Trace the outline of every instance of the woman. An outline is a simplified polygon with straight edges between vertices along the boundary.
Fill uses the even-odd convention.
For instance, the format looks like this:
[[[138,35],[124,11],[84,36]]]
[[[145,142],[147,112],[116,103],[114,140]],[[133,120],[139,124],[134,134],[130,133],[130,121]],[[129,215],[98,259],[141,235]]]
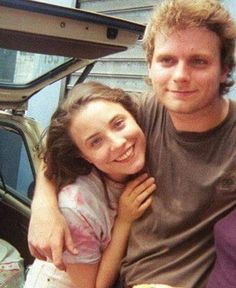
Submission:
[[[66,272],[58,270],[53,264],[45,261],[35,260],[27,277],[25,288],[44,287],[103,287],[110,287],[117,276],[121,260],[126,248],[130,228],[133,221],[142,215],[151,203],[151,194],[155,189],[154,179],[149,177],[146,173],[140,174],[144,169],[146,144],[144,135],[135,118],[137,108],[126,93],[119,89],[112,89],[99,83],[91,82],[90,83],[77,85],[66,100],[53,115],[49,128],[44,159],[46,163],[45,175],[57,184],[59,207],[67,220],[75,243],[79,251],[78,255],[73,255],[65,251],[63,257],[66,264]]]

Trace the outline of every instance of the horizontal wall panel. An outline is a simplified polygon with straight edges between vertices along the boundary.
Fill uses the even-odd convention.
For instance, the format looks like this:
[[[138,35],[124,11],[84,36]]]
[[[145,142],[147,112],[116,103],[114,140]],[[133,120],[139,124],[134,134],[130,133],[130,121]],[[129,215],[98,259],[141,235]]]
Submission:
[[[140,10],[147,7],[151,7],[157,3],[157,1],[149,0],[121,0],[87,0],[85,1],[80,1],[82,10],[83,9],[87,9],[93,11],[107,13],[118,10],[118,11],[123,10],[136,9],[140,9]]]
[[[145,54],[141,45],[141,41],[137,41],[137,44],[132,48],[123,52],[114,54],[102,59],[98,59],[96,64],[90,73],[88,80],[95,80],[112,86],[113,87],[119,87],[124,89],[127,91],[144,91],[148,88],[144,80],[147,74],[147,67],[145,58]],[[157,2],[157,0],[91,0],[81,0],[79,8],[96,12],[100,12],[111,15],[115,17],[124,18],[128,20],[138,22],[143,24],[147,23],[148,20],[153,7]],[[71,88],[80,75],[80,72],[74,73],[69,82],[68,88],[71,89]]]
[[[134,75],[131,77],[128,75],[118,75],[114,76],[112,74],[110,78],[108,75],[100,74],[90,74],[86,81],[97,81],[103,83],[112,87],[116,87],[126,90],[124,91],[142,92],[147,90],[149,86],[145,83],[144,78],[143,78],[139,75]],[[75,78],[72,78],[68,86],[68,90],[72,88],[74,84]]]

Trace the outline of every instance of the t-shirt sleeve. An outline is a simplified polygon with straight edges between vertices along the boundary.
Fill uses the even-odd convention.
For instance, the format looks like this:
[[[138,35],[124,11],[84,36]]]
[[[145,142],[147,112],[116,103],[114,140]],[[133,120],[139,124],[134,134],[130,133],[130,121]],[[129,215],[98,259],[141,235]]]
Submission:
[[[97,233],[96,229],[99,230],[96,221],[84,213],[78,210],[74,211],[73,209],[69,208],[62,208],[61,211],[65,217],[70,229],[73,240],[79,252],[76,256],[66,251],[63,254],[63,259],[65,263],[72,263],[70,264],[79,263],[83,263],[92,264],[96,263],[100,260],[101,256],[101,241]]]
[[[152,127],[155,127],[159,113],[159,104],[157,98],[153,93],[154,92],[147,92],[149,93],[144,93],[139,96],[138,122],[141,127],[145,133],[145,134],[147,138],[152,130]]]

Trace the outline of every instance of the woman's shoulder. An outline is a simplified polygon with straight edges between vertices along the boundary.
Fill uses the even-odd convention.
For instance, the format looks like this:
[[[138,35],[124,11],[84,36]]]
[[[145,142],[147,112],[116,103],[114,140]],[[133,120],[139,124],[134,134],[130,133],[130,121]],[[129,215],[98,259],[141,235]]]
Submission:
[[[70,184],[63,187],[59,193],[58,198],[59,207],[77,208],[81,206],[91,206],[95,202],[103,202],[104,198],[104,186],[100,177],[97,171],[93,170],[89,175],[78,176],[74,182]]]

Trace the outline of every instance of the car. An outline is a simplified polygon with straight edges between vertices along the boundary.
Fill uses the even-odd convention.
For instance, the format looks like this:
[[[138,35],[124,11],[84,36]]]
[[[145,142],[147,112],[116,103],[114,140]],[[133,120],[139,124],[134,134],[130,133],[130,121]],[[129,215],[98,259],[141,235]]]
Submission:
[[[13,245],[20,253],[24,260],[26,266],[32,263],[33,259],[29,252],[27,242],[27,234],[30,215],[30,208],[35,182],[35,178],[40,162],[39,155],[43,129],[38,122],[31,118],[26,116],[28,101],[42,89],[58,80],[66,77],[75,71],[81,70],[80,76],[76,83],[84,81],[86,77],[98,58],[129,49],[141,38],[144,32],[144,25],[96,13],[28,0],[0,0],[0,7],[0,130],[0,224],[1,238]],[[45,107],[50,95],[46,95],[44,101]]]

